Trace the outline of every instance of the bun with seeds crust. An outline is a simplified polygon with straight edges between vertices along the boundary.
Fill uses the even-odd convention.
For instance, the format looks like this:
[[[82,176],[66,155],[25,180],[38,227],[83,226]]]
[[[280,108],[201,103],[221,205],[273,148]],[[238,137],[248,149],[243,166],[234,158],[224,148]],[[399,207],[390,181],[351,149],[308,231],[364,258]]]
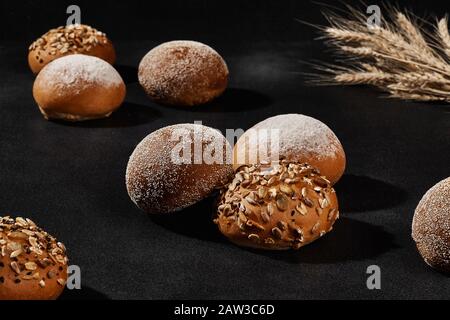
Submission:
[[[284,160],[279,164],[273,165],[264,164],[249,166],[244,166],[239,169],[234,179],[222,193],[218,208],[218,213],[215,221],[221,232],[235,244],[246,247],[269,250],[281,250],[298,249],[311,243],[332,231],[334,224],[339,217],[338,201],[336,194],[329,181],[310,165],[291,162]]]
[[[67,279],[67,259],[65,246],[35,224],[32,220],[19,217],[15,219],[8,217],[0,217],[0,300],[54,300],[58,298],[64,290]]]
[[[115,64],[116,56],[115,49],[110,41],[105,34],[87,25],[70,25],[64,27],[62,26],[55,29],[52,29],[30,45],[28,57],[29,66],[34,74],[38,74],[46,65],[56,59],[73,54],[82,54],[97,57],[111,64]]]

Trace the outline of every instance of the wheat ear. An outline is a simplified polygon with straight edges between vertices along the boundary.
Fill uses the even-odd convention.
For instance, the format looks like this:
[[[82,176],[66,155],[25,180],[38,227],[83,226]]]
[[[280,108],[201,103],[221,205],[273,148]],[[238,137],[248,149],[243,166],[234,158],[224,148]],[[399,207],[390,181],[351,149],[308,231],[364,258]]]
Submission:
[[[328,68],[318,68],[323,72],[318,76],[325,83],[330,83],[340,85],[358,85],[363,84],[372,85],[390,93],[391,97],[413,100],[426,101],[443,101],[450,102],[450,35],[448,29],[448,20],[446,16],[437,22],[435,35],[429,34],[415,22],[415,17],[396,10],[390,12],[391,20],[383,20],[382,25],[369,28],[362,14],[351,8],[351,18],[333,15],[328,19],[331,25],[323,28],[323,36],[328,44],[341,54],[352,59],[342,61],[343,65],[326,66]]]

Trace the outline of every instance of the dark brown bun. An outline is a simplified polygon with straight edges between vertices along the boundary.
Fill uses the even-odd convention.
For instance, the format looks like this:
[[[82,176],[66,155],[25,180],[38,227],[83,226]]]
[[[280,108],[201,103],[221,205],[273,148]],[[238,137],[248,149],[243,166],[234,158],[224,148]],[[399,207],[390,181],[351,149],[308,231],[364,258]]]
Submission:
[[[71,25],[69,26],[56,28],[49,31],[33,43],[29,48],[28,62],[30,67],[34,74],[38,74],[47,64],[56,59],[65,56],[73,54],[83,54],[97,57],[106,61],[111,64],[115,64],[116,56],[115,51],[112,44],[105,34],[87,25]]]
[[[141,85],[151,99],[158,103],[176,106],[193,106],[205,104],[220,96],[226,90],[228,83],[229,70],[224,60],[215,50],[204,44],[192,41],[173,41],[161,45],[150,51],[142,60],[139,67],[139,80]]]
[[[301,114],[290,114],[273,117],[261,122],[245,133],[239,140],[234,149],[234,168],[237,169],[241,166],[247,164],[256,164],[281,158],[300,163],[307,163],[319,169],[322,175],[326,176],[332,185],[336,184],[344,174],[346,167],[346,156],[342,145],[337,137],[330,128],[318,120]],[[261,145],[270,145],[272,142],[276,148],[275,140],[272,140],[272,134],[276,134],[276,130],[279,130],[278,140],[279,142],[279,154],[273,159],[274,154],[268,153],[268,158],[261,158],[258,154],[261,150]]]
[[[178,211],[190,206],[209,196],[215,190],[227,183],[232,176],[233,172],[231,161],[231,147],[223,135],[215,129],[199,125],[189,124],[180,124],[161,129],[151,134],[140,143],[133,153],[128,164],[126,175],[126,183],[129,195],[132,200],[139,208],[148,213],[158,214]],[[214,162],[202,157],[203,153],[212,154],[211,148],[215,148],[216,156]],[[194,140],[197,147],[199,152],[194,149]],[[181,145],[186,153],[179,149]]]
[[[218,209],[218,216],[215,221],[221,232],[235,244],[246,247],[270,250],[280,250],[299,249],[322,237],[327,233],[332,231],[334,223],[339,217],[339,212],[337,196],[329,181],[314,168],[306,164],[300,164],[283,160],[281,164],[244,166],[240,168],[231,184],[223,190]]]
[[[29,219],[20,218],[0,217],[0,246],[1,250],[0,259],[0,300],[54,300],[58,298],[64,290],[67,280],[67,259],[65,246],[43,230],[36,226],[34,222]]]
[[[418,249],[425,262],[430,266],[440,271],[450,273],[450,177],[439,183],[428,191],[421,200],[415,212],[412,228],[412,236],[416,243]]]
[[[126,92],[126,87],[119,73],[109,64],[103,60],[95,57],[83,55],[70,55],[53,61],[49,64],[40,72],[35,81],[33,89],[33,95],[42,113],[46,119],[60,119],[68,121],[79,121],[95,119],[107,117],[114,111],[119,108],[125,98]]]

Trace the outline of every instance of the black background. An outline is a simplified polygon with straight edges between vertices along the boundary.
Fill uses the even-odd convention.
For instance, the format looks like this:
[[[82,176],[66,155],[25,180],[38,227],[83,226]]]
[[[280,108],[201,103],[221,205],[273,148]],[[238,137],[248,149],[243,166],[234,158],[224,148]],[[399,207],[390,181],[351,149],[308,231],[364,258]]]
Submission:
[[[305,84],[306,61],[330,59],[330,55],[320,42],[314,29],[299,23],[296,19],[322,24],[327,23],[320,13],[323,6],[307,1],[127,1],[1,1],[0,76],[0,213],[30,217],[66,244],[72,262],[82,268],[83,291],[66,292],[62,298],[165,299],[408,299],[448,298],[450,293],[449,278],[428,268],[421,259],[410,236],[413,211],[427,188],[450,175],[450,107],[443,104],[416,103],[380,98],[380,93],[365,87],[344,88],[314,87]],[[286,113],[302,113],[319,119],[329,125],[341,139],[348,156],[348,173],[336,187],[342,207],[342,219],[327,237],[297,252],[275,253],[245,250],[232,245],[222,238],[211,221],[212,198],[180,213],[149,217],[136,209],[126,193],[124,176],[128,158],[137,144],[152,131],[171,124],[199,121],[223,131],[227,128],[248,128],[267,117]],[[128,84],[128,95],[124,106],[109,119],[78,124],[47,122],[41,116],[32,97],[33,76],[26,63],[27,48],[32,41],[51,28],[65,24],[67,6],[74,3],[81,5],[83,22],[106,32],[115,44],[118,55],[117,67]],[[137,83],[136,66],[149,49],[165,41],[179,39],[203,41],[218,50],[228,62],[231,72],[230,88],[224,96],[210,105],[192,109],[177,109],[159,106],[149,101]],[[450,11],[449,4],[426,1],[399,2],[422,16],[441,16]],[[366,287],[366,268],[374,263],[382,269],[382,291],[369,291]]]

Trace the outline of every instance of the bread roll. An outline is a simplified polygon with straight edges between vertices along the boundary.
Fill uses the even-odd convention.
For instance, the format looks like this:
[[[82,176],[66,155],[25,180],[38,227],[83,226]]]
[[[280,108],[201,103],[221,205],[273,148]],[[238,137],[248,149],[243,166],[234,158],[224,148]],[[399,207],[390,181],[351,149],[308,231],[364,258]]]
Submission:
[[[234,149],[234,168],[237,169],[242,165],[276,161],[281,158],[300,163],[307,163],[319,169],[322,175],[326,176],[330,180],[332,185],[336,184],[345,172],[346,164],[346,156],[342,145],[337,137],[330,128],[323,123],[313,118],[299,114],[289,114],[273,117],[259,123],[244,134],[237,143]]]
[[[196,124],[181,124],[160,129],[146,137],[136,148],[129,161],[126,174],[126,181],[127,189],[131,199],[139,208],[148,213],[157,214],[175,212],[190,206],[209,196],[213,191],[227,183],[233,173],[231,162],[231,147],[223,135],[214,129]]]
[[[440,271],[450,273],[450,177],[439,183],[428,191],[424,196],[416,209],[413,221],[412,230],[412,236],[416,243],[418,249],[425,262],[433,268]]]
[[[29,48],[28,61],[30,67],[34,74],[38,74],[46,65],[52,61],[61,57],[73,54],[83,54],[97,57],[106,61],[111,64],[115,64],[116,56],[115,51],[111,41],[107,38],[105,34],[87,25],[68,25],[70,26],[56,28],[49,31],[34,42]]]
[[[222,94],[227,89],[229,72],[226,64],[222,57],[214,50],[208,46],[198,42],[190,41],[173,41],[161,45],[150,51],[142,60],[139,67],[139,80],[141,85],[151,99],[158,103],[175,106],[195,106],[208,103]]]
[[[111,115],[113,111],[119,108],[124,100],[126,93],[126,87],[119,73],[109,64],[103,60],[95,57],[83,55],[70,55],[53,61],[49,64],[40,72],[35,81],[33,89],[33,95],[42,113],[46,119],[60,119],[70,121],[81,121],[107,117]]]
[[[36,226],[34,222],[29,219],[20,218],[0,217],[0,246],[1,250],[0,259],[0,300],[53,300],[58,298],[64,290],[67,279],[67,259],[65,246],[43,230]]]
[[[246,247],[269,250],[280,250],[299,249],[322,237],[327,233],[332,231],[334,223],[339,217],[339,212],[337,196],[329,181],[314,168],[306,164],[300,164],[283,160],[280,164],[274,165],[265,164],[240,167],[234,179],[222,192],[218,207],[218,215],[215,221],[221,232],[235,244]]]

